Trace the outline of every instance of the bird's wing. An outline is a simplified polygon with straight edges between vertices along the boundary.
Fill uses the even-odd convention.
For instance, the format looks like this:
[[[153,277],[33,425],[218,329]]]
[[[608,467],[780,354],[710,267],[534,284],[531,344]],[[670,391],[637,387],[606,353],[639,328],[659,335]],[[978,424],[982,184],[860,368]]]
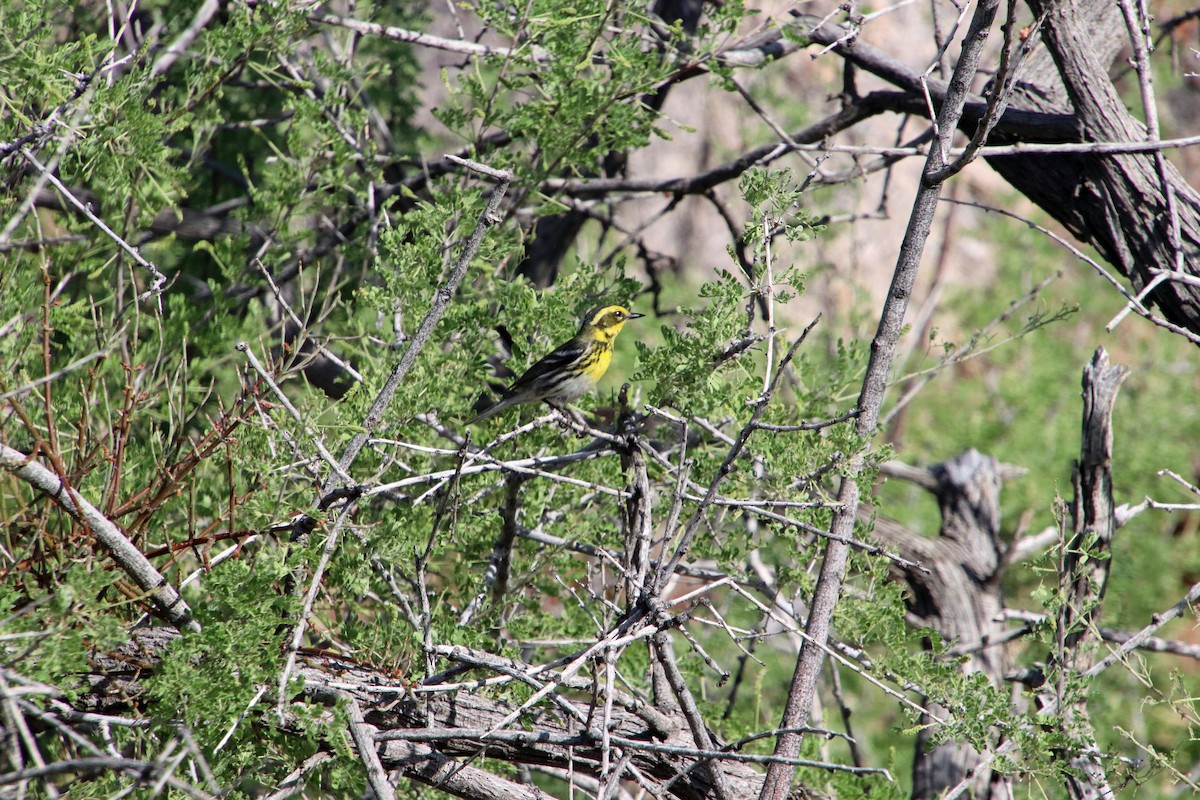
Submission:
[[[554,373],[572,365],[585,353],[589,344],[580,337],[576,337],[552,351],[533,365],[515,381],[511,388],[506,392],[506,396],[510,396],[529,388],[540,378],[548,374]]]
[[[508,388],[495,403],[466,424],[471,425],[491,417],[512,406],[529,399],[525,394],[534,386],[538,379],[548,374],[553,374],[570,366],[583,356],[589,346],[588,342],[579,337],[576,337],[549,353],[533,365]]]

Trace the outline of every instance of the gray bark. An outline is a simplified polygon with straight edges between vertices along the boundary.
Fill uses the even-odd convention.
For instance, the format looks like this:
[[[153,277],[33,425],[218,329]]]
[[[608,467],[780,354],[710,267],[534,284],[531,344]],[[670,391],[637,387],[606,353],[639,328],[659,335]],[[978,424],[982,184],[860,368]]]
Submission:
[[[967,672],[985,674],[992,686],[1001,687],[1008,663],[1005,647],[986,644],[1005,631],[999,619],[1003,606],[1000,583],[1002,564],[999,542],[999,498],[1001,479],[997,461],[972,449],[941,465],[933,466],[919,482],[937,497],[943,520],[938,538],[924,536],[882,519],[877,523],[876,535],[908,559],[922,563],[930,572],[907,570],[901,573],[910,590],[908,605],[913,624],[935,630],[945,641],[967,645],[970,653],[963,667]],[[975,797],[989,797],[994,784],[990,770],[979,769],[980,757],[972,748],[951,743],[928,749],[929,731],[920,731],[913,769],[913,799],[933,798],[973,774]],[[933,713],[943,718],[952,710],[926,703]]]
[[[1123,366],[1111,365],[1103,348],[1099,348],[1083,374],[1084,401],[1081,456],[1074,475],[1075,495],[1072,505],[1073,535],[1063,554],[1060,572],[1065,598],[1058,620],[1058,649],[1050,660],[1053,685],[1048,687],[1060,712],[1060,723],[1065,733],[1079,743],[1077,751],[1063,754],[1072,769],[1066,772],[1066,788],[1072,800],[1095,800],[1114,796],[1101,759],[1085,701],[1070,702],[1067,687],[1070,681],[1087,672],[1094,660],[1096,640],[1094,622],[1100,611],[1109,575],[1111,544],[1117,527],[1112,492],[1111,464],[1113,440],[1111,419],[1118,391],[1129,372]]]
[[[1200,261],[1200,195],[1170,163],[1164,163],[1161,175],[1153,153],[1123,155],[1023,155],[989,159],[989,163],[1015,187],[1071,231],[1081,241],[1091,244],[1140,291],[1154,276],[1154,270],[1173,270],[1178,265],[1193,276]],[[1129,37],[1118,4],[1099,0],[1051,3],[1035,0],[1030,3],[1035,14],[1047,12],[1042,49],[1036,51],[1010,108],[1018,110],[1073,113],[1077,134],[1066,141],[1093,142],[1139,142],[1147,140],[1146,127],[1129,113],[1107,71]],[[1149,296],[1169,321],[1194,333],[1200,333],[1200,289],[1175,280],[1160,284]],[[1178,225],[1178,246],[1174,243],[1168,191],[1173,198]],[[1006,142],[1003,126],[998,126],[993,142]]]
[[[1194,276],[1200,260],[1200,195],[1175,168],[1151,152],[1121,155],[1097,153],[1039,155],[1026,154],[987,158],[989,164],[1013,186],[1067,228],[1078,239],[1095,247],[1132,285],[1135,293],[1145,287],[1159,270],[1180,270]],[[1035,14],[1047,13],[1041,41],[1021,69],[1013,98],[991,133],[989,144],[1042,143],[1144,143],[1148,129],[1128,111],[1107,71],[1130,38],[1118,5],[1104,0],[1078,0],[1056,3],[1034,0],[1030,4]],[[921,114],[925,103],[918,73],[894,57],[866,43],[848,39],[846,27],[827,24],[812,27],[816,18],[797,15],[797,23],[814,44],[828,46],[850,63],[904,90],[891,100],[894,110]],[[1149,294],[1147,303],[1157,305],[1167,323],[1200,335],[1200,287],[1167,280]],[[987,104],[973,96],[965,107],[960,126],[967,135],[974,133]],[[943,102],[947,86],[933,79],[927,87],[936,106]],[[799,45],[787,42],[777,55],[783,55]]]

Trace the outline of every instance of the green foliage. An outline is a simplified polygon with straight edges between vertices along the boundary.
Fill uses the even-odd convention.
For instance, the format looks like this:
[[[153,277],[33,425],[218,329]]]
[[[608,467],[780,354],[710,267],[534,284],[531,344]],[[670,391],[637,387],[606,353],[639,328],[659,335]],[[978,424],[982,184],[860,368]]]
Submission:
[[[320,750],[332,756],[304,778],[310,796],[359,797],[366,787],[360,759],[346,737],[346,708],[308,703],[295,672],[277,699],[289,641],[311,593],[304,644],[415,684],[430,671],[430,642],[543,661],[572,656],[627,617],[629,598],[613,562],[628,554],[631,471],[618,446],[545,467],[591,442],[569,427],[527,424],[544,409],[525,408],[466,431],[475,402],[573,334],[587,309],[614,301],[656,315],[629,323],[601,388],[579,406],[603,427],[618,408],[617,387],[630,382],[633,411],[653,406],[637,433],[647,460],[655,560],[691,530],[688,562],[721,586],[662,612],[679,615],[681,667],[711,725],[730,741],[776,727],[795,644],[769,605],[802,607],[814,590],[838,484],[853,463],[866,488],[881,460],[902,449],[907,461],[937,461],[969,445],[1031,468],[1031,479],[1006,493],[1006,515],[1033,507],[1043,523],[1053,516],[1048,487],[1066,493],[1079,418],[1072,380],[1093,343],[1061,347],[1053,332],[1096,329],[1117,310],[1109,293],[1068,278],[999,327],[990,324],[1046,256],[1000,225],[987,231],[1006,256],[994,291],[952,297],[962,330],[937,331],[907,373],[945,372],[910,408],[906,437],[870,451],[849,422],[810,431],[744,427],[755,412],[772,427],[843,416],[856,401],[868,345],[822,326],[786,366],[782,357],[799,335],[797,301],[814,276],[779,257],[823,234],[799,172],[751,167],[735,188],[746,215],[725,268],[701,279],[658,271],[606,202],[556,192],[554,180],[621,175],[623,158],[676,130],[656,96],[685,69],[702,64],[728,89],[731,72],[714,57],[751,14],[741,3],[719,3],[693,37],[634,6],[597,0],[478,5],[479,22],[512,49],[455,57],[442,75],[447,98],[425,114],[416,57],[407,45],[310,23],[299,5],[229,4],[167,65],[165,39],[121,55],[102,7],[35,1],[0,8],[0,143],[21,143],[5,163],[13,190],[0,195],[5,267],[0,273],[0,442],[51,466],[182,590],[203,631],[182,636],[123,710],[139,724],[114,732],[111,744],[134,758],[157,759],[188,731],[229,797],[258,796]],[[0,660],[23,676],[80,699],[91,658],[121,645],[151,606],[85,525],[8,471],[0,474]],[[855,550],[835,620],[836,635],[871,665],[841,666],[849,698],[873,709],[860,739],[876,762],[903,776],[917,719],[894,687],[913,686],[955,712],[933,737],[987,748],[1000,730],[1022,745],[996,768],[1037,781],[1059,778],[1054,753],[1080,745],[1071,732],[1022,728],[1006,693],[962,672],[935,635],[905,625],[905,598],[885,559]],[[1177,401],[1190,388],[1186,354],[1141,330],[1120,348],[1163,366],[1164,380],[1131,379],[1118,418],[1118,490],[1129,499],[1161,489],[1155,469],[1187,470],[1200,413]],[[1124,626],[1146,619],[1200,564],[1194,526],[1145,522],[1114,545],[1114,578],[1103,611]],[[1145,729],[1117,726],[1148,667],[1132,660],[1127,674],[1067,686],[1069,697],[1092,699],[1103,746],[1124,754],[1145,744],[1154,769],[1168,770],[1194,695],[1182,670],[1149,702]],[[477,224],[493,185],[472,172],[431,168],[428,154],[458,149],[515,175],[504,206],[427,340],[417,336]],[[346,481],[357,501],[345,521],[316,501],[400,357],[422,347]],[[549,287],[518,277],[535,220],[586,211],[579,253],[565,259]],[[112,234],[72,212],[27,206],[40,174],[23,149],[87,197]],[[897,798],[903,787],[876,777],[805,768],[799,780],[840,797]],[[640,639],[613,656],[623,692],[648,695],[649,654]],[[1021,570],[1011,588],[1053,616],[1063,602],[1054,573]],[[184,31],[195,6],[167,0],[139,6],[138,30]],[[932,528],[935,511],[917,512],[916,491],[884,486],[876,509]],[[381,24],[419,28],[424,10],[405,1],[360,9]],[[346,394],[322,390],[310,362],[330,354],[353,380]],[[72,797],[113,796],[131,784],[115,772],[70,787]],[[1043,658],[1056,634],[1051,621],[1036,627],[1022,658]],[[518,704],[534,694],[531,685],[495,682],[485,696]],[[169,279],[152,294],[153,273],[113,240],[127,242]],[[45,733],[46,754],[68,758],[76,745]],[[191,213],[219,233],[170,225]],[[300,513],[315,524],[308,536],[291,539]],[[504,554],[504,593],[487,571]],[[821,743],[809,736],[803,756],[823,759]],[[603,681],[599,660],[579,669]],[[1148,419],[1175,425],[1144,434]],[[1179,750],[1200,758],[1193,736]],[[769,754],[767,737],[746,749]],[[721,502],[700,503],[712,486]]]
[[[744,173],[739,183],[739,190],[754,212],[743,239],[746,243],[754,246],[756,254],[762,252],[770,241],[780,236],[789,242],[806,241],[824,228],[815,217],[805,212],[801,207],[803,192],[801,187],[796,185],[791,171],[770,171],[760,168],[752,168]]]
[[[655,349],[643,342],[637,342],[639,371],[634,375],[634,380],[655,382],[657,389],[651,396],[651,402],[708,416],[717,409],[727,410],[742,399],[739,395],[748,385],[748,372],[735,362],[723,369],[713,369],[720,366],[726,349],[742,330],[737,313],[739,305],[745,302],[745,290],[731,273],[725,271],[718,281],[704,284],[700,289],[700,297],[707,301],[702,308],[680,307],[678,314],[688,320],[688,329],[683,331],[667,326],[661,328],[663,346]]]
[[[468,141],[476,141],[484,130],[499,129],[510,134],[525,157],[515,165],[522,177],[534,182],[543,176],[593,173],[597,156],[645,146],[651,137],[659,134],[654,110],[636,98],[653,90],[676,66],[644,42],[636,32],[641,12],[598,0],[582,0],[567,9],[553,0],[531,3],[524,14],[514,15],[504,6],[479,6],[483,23],[521,46],[512,52],[480,57],[475,69],[462,72],[449,86],[455,102],[438,108],[439,121]]]
[[[58,586],[39,586],[28,580],[6,583],[0,599],[0,635],[11,638],[19,647],[13,649],[29,667],[23,673],[33,679],[60,686],[69,698],[84,689],[74,681],[63,681],[63,676],[76,675],[86,671],[88,652],[95,647],[110,647],[124,640],[125,634],[120,625],[121,613],[128,613],[128,604],[116,599],[113,588],[114,576],[77,566],[66,569]]]

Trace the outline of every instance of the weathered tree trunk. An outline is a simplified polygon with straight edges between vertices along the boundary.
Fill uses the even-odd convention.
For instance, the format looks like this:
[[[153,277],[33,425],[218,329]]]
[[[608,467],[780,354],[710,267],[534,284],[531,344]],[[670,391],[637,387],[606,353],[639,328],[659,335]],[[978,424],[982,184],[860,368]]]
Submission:
[[[927,574],[908,569],[902,574],[910,589],[909,610],[915,624],[936,630],[946,642],[957,642],[969,653],[964,670],[985,675],[993,686],[1002,686],[1007,665],[1006,648],[987,644],[1004,630],[999,618],[1003,607],[1000,583],[1002,564],[999,545],[999,496],[1001,480],[997,461],[972,449],[945,463],[926,470],[911,470],[908,476],[936,495],[942,515],[942,526],[937,539],[923,536],[886,521],[877,522],[876,535],[894,546],[904,558],[919,562],[931,571]],[[919,736],[913,771],[913,798],[932,798],[972,775],[976,797],[989,797],[993,780],[989,769],[979,769],[979,755],[969,747],[949,743],[928,750],[928,733],[923,729]],[[945,717],[949,710],[935,704],[926,704],[934,714]]]
[[[990,157],[987,162],[1017,189],[1086,243],[1093,245],[1139,292],[1161,271],[1178,270],[1195,277],[1200,261],[1200,195],[1175,168],[1152,152],[1119,155],[1092,153]],[[989,144],[1040,143],[1146,143],[1148,129],[1128,112],[1108,74],[1108,67],[1130,38],[1119,5],[1105,0],[1074,0],[1054,3],[1030,0],[1035,15],[1046,14],[1041,43],[1021,67],[1014,95],[990,136]],[[830,48],[850,62],[903,90],[890,100],[893,108],[922,114],[925,88],[936,103],[942,103],[947,86],[934,80],[923,83],[919,75],[900,60],[853,37],[849,29],[799,14],[795,16],[810,42]],[[1200,286],[1169,279],[1155,287],[1146,303],[1157,304],[1168,324],[1200,336]],[[966,108],[959,126],[966,134],[973,134],[984,114],[985,104],[976,97]],[[781,55],[796,46],[782,40],[776,44]]]
[[[1066,787],[1072,800],[1093,800],[1113,797],[1096,744],[1094,732],[1085,702],[1068,702],[1066,684],[1087,672],[1093,662],[1096,642],[1094,631],[1109,576],[1111,542],[1117,526],[1112,495],[1111,457],[1113,441],[1111,419],[1117,394],[1128,373],[1124,367],[1111,365],[1103,348],[1099,349],[1083,373],[1084,401],[1081,456],[1074,475],[1075,497],[1072,503],[1073,536],[1063,551],[1059,580],[1065,598],[1058,616],[1058,649],[1050,659],[1051,684],[1044,688],[1059,711],[1060,724],[1065,734],[1080,744],[1073,752],[1064,753],[1072,769],[1066,776]]]
[[[1193,276],[1200,261],[1200,195],[1172,165],[1150,153],[1130,154],[1026,155],[991,158],[988,162],[1015,187],[1071,231],[1079,239],[1092,245],[1140,291],[1153,279],[1156,271],[1181,269]],[[1109,77],[1108,68],[1129,37],[1119,4],[1097,0],[1049,3],[1044,0],[1030,0],[1034,14],[1047,13],[1042,35],[1044,48],[1035,51],[1024,71],[1011,110],[1074,113],[1078,133],[1071,142],[1146,142],[1147,128],[1130,114]],[[1150,295],[1168,321],[1200,335],[1200,287],[1172,280],[1160,284]],[[1000,125],[993,136],[993,142],[1015,141]],[[1178,222],[1178,233],[1173,232],[1172,209]]]
[[[1057,647],[1048,659],[1047,680],[1036,695],[1039,707],[1074,744],[1061,750],[1067,795],[1075,800],[1096,800],[1113,796],[1096,743],[1086,704],[1069,686],[1088,671],[1094,658],[1094,621],[1100,610],[1109,571],[1111,540],[1117,526],[1112,495],[1111,459],[1112,443],[1111,417],[1118,390],[1128,373],[1123,367],[1111,366],[1102,347],[1084,371],[1081,457],[1075,472],[1075,496],[1071,505],[1072,531],[1059,564],[1060,586],[1064,601],[1057,620]],[[986,675],[993,686],[1002,686],[1008,665],[1004,646],[988,644],[1002,639],[1000,583],[1005,563],[998,540],[1000,474],[995,460],[972,450],[928,470],[904,467],[891,468],[891,474],[912,480],[937,495],[943,519],[939,538],[924,537],[886,519],[877,520],[876,536],[896,549],[902,557],[924,564],[931,572],[905,571],[899,573],[911,589],[909,608],[913,624],[931,628],[969,657],[963,669]],[[913,799],[932,798],[969,780],[975,797],[1003,797],[1002,786],[973,749],[949,744],[926,750],[927,732],[920,732],[913,770]],[[948,709],[926,703],[934,715],[946,715]]]

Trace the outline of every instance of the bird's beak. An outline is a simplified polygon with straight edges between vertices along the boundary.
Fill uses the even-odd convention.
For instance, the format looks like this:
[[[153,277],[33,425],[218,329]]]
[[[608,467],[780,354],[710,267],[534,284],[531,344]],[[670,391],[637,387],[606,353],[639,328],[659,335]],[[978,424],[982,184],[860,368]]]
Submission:
[[[636,313],[630,313],[628,317],[630,319],[634,319],[641,318],[645,316],[644,314]]]

